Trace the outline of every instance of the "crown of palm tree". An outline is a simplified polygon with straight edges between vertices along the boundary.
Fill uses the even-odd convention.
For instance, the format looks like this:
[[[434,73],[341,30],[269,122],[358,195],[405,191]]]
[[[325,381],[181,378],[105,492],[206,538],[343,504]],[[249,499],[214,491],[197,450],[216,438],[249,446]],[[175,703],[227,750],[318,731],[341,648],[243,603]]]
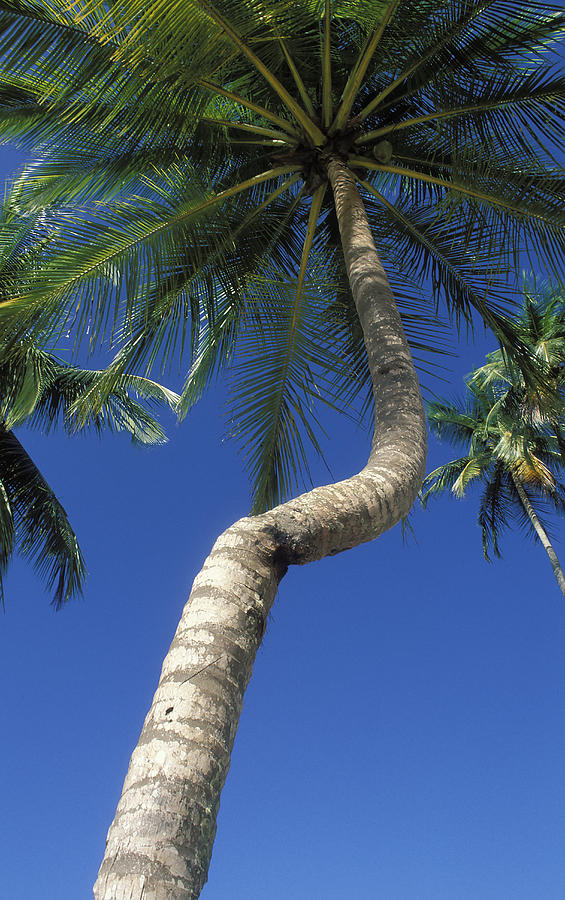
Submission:
[[[321,398],[341,407],[371,385],[338,246],[336,218],[327,184],[327,159],[337,155],[354,172],[377,244],[398,297],[409,337],[418,348],[434,346],[435,315],[440,298],[458,322],[477,310],[503,343],[514,339],[504,314],[509,276],[524,248],[556,276],[564,247],[563,174],[554,154],[563,152],[564,86],[555,42],[565,22],[561,5],[510,0],[394,0],[351,2],[203,0],[96,2],[1,0],[0,26],[7,48],[0,59],[0,135],[33,151],[33,161],[14,188],[11,201],[18,209],[43,210],[36,232],[53,237],[27,289],[3,305],[1,321],[15,343],[33,328],[37,340],[63,326],[94,343],[109,334],[123,345],[103,384],[106,391],[127,367],[139,371],[187,351],[192,361],[180,408],[184,414],[216,373],[234,363],[232,430],[247,454],[258,510],[293,491],[299,468],[307,466],[305,440],[319,448],[315,406]],[[425,284],[430,297],[424,300],[412,286]]]
[[[534,281],[530,288],[524,282],[522,311],[512,324],[518,343],[527,350],[534,363],[533,372],[524,371],[518,359],[500,349],[487,355],[487,363],[472,373],[469,379],[480,387],[485,386],[494,388],[509,411],[534,422],[550,422],[559,437],[565,399],[565,301],[563,291],[548,285],[538,290]]]
[[[512,325],[521,344],[528,348],[539,369],[532,384],[509,353],[498,350],[487,356],[487,363],[469,374],[465,399],[457,401],[429,403],[427,413],[432,432],[467,451],[465,455],[438,468],[426,477],[423,501],[448,489],[457,497],[463,496],[472,483],[483,484],[478,520],[482,530],[484,555],[487,559],[490,546],[495,554],[500,557],[499,539],[501,531],[515,523],[525,527],[537,539],[537,534],[520,495],[522,490],[543,526],[547,530],[546,516],[549,509],[562,513],[565,509],[565,485],[559,479],[565,470],[565,406],[563,369],[565,362],[565,312],[562,292],[549,287],[539,292],[525,289],[522,312]]]
[[[499,537],[504,528],[518,524],[531,530],[531,525],[518,495],[513,476],[521,482],[533,508],[546,528],[545,520],[549,507],[561,513],[565,510],[565,484],[558,479],[565,469],[561,446],[550,426],[541,424],[535,426],[520,418],[500,412],[500,398],[495,391],[469,386],[467,398],[459,401],[430,403],[427,410],[431,431],[458,447],[465,448],[465,454],[437,468],[426,477],[423,501],[449,489],[456,497],[463,497],[470,485],[476,483],[484,486],[480,501],[478,521],[482,531],[484,556],[488,559],[491,546],[495,556],[500,556]]]

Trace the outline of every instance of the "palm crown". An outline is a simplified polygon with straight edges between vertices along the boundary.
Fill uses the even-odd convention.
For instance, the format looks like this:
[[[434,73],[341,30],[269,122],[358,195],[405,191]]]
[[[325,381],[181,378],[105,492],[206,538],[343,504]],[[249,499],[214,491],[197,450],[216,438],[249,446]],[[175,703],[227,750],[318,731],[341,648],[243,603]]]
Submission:
[[[527,349],[535,363],[532,380],[524,371],[515,357],[499,349],[489,354],[486,363],[470,376],[471,382],[479,387],[494,387],[499,395],[499,404],[503,403],[506,408],[531,422],[550,422],[560,441],[565,395],[565,317],[563,292],[553,288],[549,285],[538,289],[535,280],[530,288],[524,281],[522,311],[512,324],[518,342]]]
[[[500,399],[497,392],[469,385],[466,401],[429,403],[427,417],[433,432],[467,451],[464,455],[437,468],[427,476],[424,500],[449,489],[455,496],[462,497],[474,481],[485,485],[480,501],[479,522],[482,530],[484,555],[488,558],[490,545],[495,555],[500,556],[499,540],[500,532],[515,521],[525,525],[529,524],[516,490],[515,477],[521,481],[532,504],[541,519],[547,511],[547,501],[561,513],[565,508],[565,486],[559,479],[565,467],[560,446],[551,428],[543,424],[534,425],[497,409]]]
[[[462,497],[471,484],[483,485],[478,520],[482,531],[484,556],[488,558],[490,547],[497,556],[501,556],[499,542],[501,531],[515,523],[526,528],[534,538],[546,542],[547,525],[543,522],[550,509],[562,513],[565,509],[565,485],[562,480],[565,467],[564,441],[563,366],[565,359],[565,318],[563,297],[560,292],[548,289],[537,294],[525,291],[522,315],[513,326],[521,341],[528,347],[539,368],[537,380],[530,385],[515,360],[499,351],[489,354],[486,365],[474,371],[468,378],[466,396],[462,401],[429,403],[428,420],[433,432],[467,451],[464,455],[441,466],[427,476],[424,501],[448,489],[457,497]]]
[[[37,340],[63,326],[93,344],[110,334],[122,349],[100,386],[100,401],[127,366],[139,371],[188,351],[191,364],[180,407],[184,414],[217,372],[234,362],[232,432],[246,450],[258,511],[292,492],[300,469],[307,466],[306,441],[319,449],[316,406],[321,398],[341,407],[370,387],[364,348],[348,289],[331,195],[327,190],[327,159],[338,156],[355,175],[377,244],[396,292],[412,346],[430,347],[439,297],[459,322],[476,310],[504,344],[514,339],[504,314],[508,275],[524,245],[555,274],[564,245],[563,178],[553,154],[563,148],[564,85],[552,43],[565,21],[560,5],[494,0],[455,2],[264,2],[237,0],[77,3],[1,0],[0,23],[8,47],[0,61],[1,134],[33,151],[33,161],[15,188],[13,202],[18,209],[44,210],[38,232],[54,236],[27,288],[2,307],[2,325],[14,344],[33,328]],[[413,284],[432,284],[433,301],[424,301]]]

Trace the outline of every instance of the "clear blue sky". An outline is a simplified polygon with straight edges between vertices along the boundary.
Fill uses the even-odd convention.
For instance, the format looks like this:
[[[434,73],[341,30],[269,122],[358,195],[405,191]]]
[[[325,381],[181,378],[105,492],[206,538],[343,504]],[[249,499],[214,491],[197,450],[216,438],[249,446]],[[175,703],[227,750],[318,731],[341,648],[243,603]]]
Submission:
[[[305,568],[291,570],[283,582],[249,688],[221,809],[209,881],[202,900],[563,900],[565,819],[565,607],[542,549],[515,533],[506,536],[504,560],[490,565],[483,560],[473,495],[464,501],[440,501],[413,516],[416,539],[404,544],[399,528],[371,544]],[[85,597],[55,614],[32,570],[23,562],[14,563],[7,585],[6,612],[0,615],[0,658],[3,705],[0,771],[3,831],[0,842],[0,895],[13,900],[79,900],[89,898],[125,773],[191,582],[218,533],[249,509],[248,484],[234,446],[223,441],[223,390],[221,386],[179,427],[168,417],[169,445],[144,451],[131,447],[126,437],[76,438],[22,434],[22,440],[64,503],[80,539],[90,569]],[[332,422],[328,456],[336,479],[356,471],[366,459],[368,436],[347,423]],[[481,337],[475,346],[462,345],[454,366],[453,387],[494,345]],[[431,444],[430,468],[449,458],[450,447]],[[14,161],[6,151],[0,159],[6,172]]]

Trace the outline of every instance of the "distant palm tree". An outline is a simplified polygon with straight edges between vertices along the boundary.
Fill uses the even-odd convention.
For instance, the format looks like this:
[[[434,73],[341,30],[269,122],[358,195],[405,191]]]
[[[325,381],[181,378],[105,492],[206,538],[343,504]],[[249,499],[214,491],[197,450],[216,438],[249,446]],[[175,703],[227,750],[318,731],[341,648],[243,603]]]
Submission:
[[[4,579],[9,561],[16,551],[33,561],[36,569],[53,593],[53,602],[57,608],[82,590],[85,575],[84,561],[77,539],[62,505],[13,430],[22,426],[38,429],[47,434],[58,425],[71,434],[86,427],[100,434],[103,430],[128,432],[135,443],[154,444],[165,440],[165,434],[146,406],[165,403],[174,408],[179,398],[153,381],[137,376],[121,375],[101,403],[93,403],[105,378],[105,372],[89,370],[70,365],[38,347],[29,338],[21,340],[5,354],[0,340],[0,602],[4,604]],[[25,245],[30,223],[15,220],[4,211],[0,219],[0,295],[8,295],[30,277],[30,268],[38,263],[37,250]],[[137,395],[143,402],[136,401],[130,394]]]
[[[549,507],[560,513],[565,512],[565,484],[559,480],[565,470],[565,402],[565,302],[561,293],[548,291],[540,297],[526,291],[522,316],[515,322],[516,337],[530,350],[538,365],[538,376],[533,383],[526,377],[517,362],[499,350],[488,355],[486,365],[473,372],[468,378],[466,399],[458,402],[436,402],[428,404],[427,415],[432,432],[467,450],[465,455],[441,466],[428,475],[424,482],[424,501],[449,489],[455,497],[463,497],[469,485],[480,483],[485,486],[480,501],[478,521],[482,531],[484,556],[488,559],[489,548],[500,557],[499,537],[502,530],[516,523],[526,526],[547,552],[558,584],[565,598],[565,578],[556,553],[550,541],[544,519]]]
[[[509,340],[502,307],[517,256],[525,246],[554,273],[565,247],[564,178],[554,156],[562,151],[565,93],[558,49],[565,21],[562,5],[523,0],[36,0],[0,0],[0,136],[29,149],[34,160],[18,184],[18,208],[45,211],[39,228],[55,235],[36,280],[0,308],[0,322],[14,341],[32,329],[39,340],[57,324],[95,343],[106,333],[122,337],[122,349],[104,384],[109,391],[121,371],[193,353],[181,408],[185,413],[216,374],[235,362],[232,432],[244,449],[253,482],[254,516],[241,519],[219,538],[193,587],[129,770],[96,888],[97,898],[197,898],[207,877],[219,803],[246,688],[279,582],[291,564],[303,564],[372,540],[405,517],[420,489],[425,470],[426,430],[420,392],[400,314],[410,337],[441,300],[458,321],[476,310],[503,343]],[[361,392],[371,398],[375,435],[367,464],[359,474],[280,503],[294,494],[308,465],[307,446],[319,449],[317,405],[321,397],[340,409]],[[416,306],[407,279],[417,283],[432,301]]]

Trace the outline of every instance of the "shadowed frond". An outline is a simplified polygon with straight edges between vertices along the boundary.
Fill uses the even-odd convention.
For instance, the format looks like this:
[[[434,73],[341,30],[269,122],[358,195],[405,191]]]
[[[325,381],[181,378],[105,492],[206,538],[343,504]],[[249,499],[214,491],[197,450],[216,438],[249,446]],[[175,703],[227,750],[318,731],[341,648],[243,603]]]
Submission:
[[[0,472],[2,511],[0,516],[3,572],[14,547],[32,561],[38,574],[53,594],[53,602],[57,608],[74,596],[81,593],[86,572],[83,558],[75,536],[64,509],[32,460],[14,434],[0,426]]]

